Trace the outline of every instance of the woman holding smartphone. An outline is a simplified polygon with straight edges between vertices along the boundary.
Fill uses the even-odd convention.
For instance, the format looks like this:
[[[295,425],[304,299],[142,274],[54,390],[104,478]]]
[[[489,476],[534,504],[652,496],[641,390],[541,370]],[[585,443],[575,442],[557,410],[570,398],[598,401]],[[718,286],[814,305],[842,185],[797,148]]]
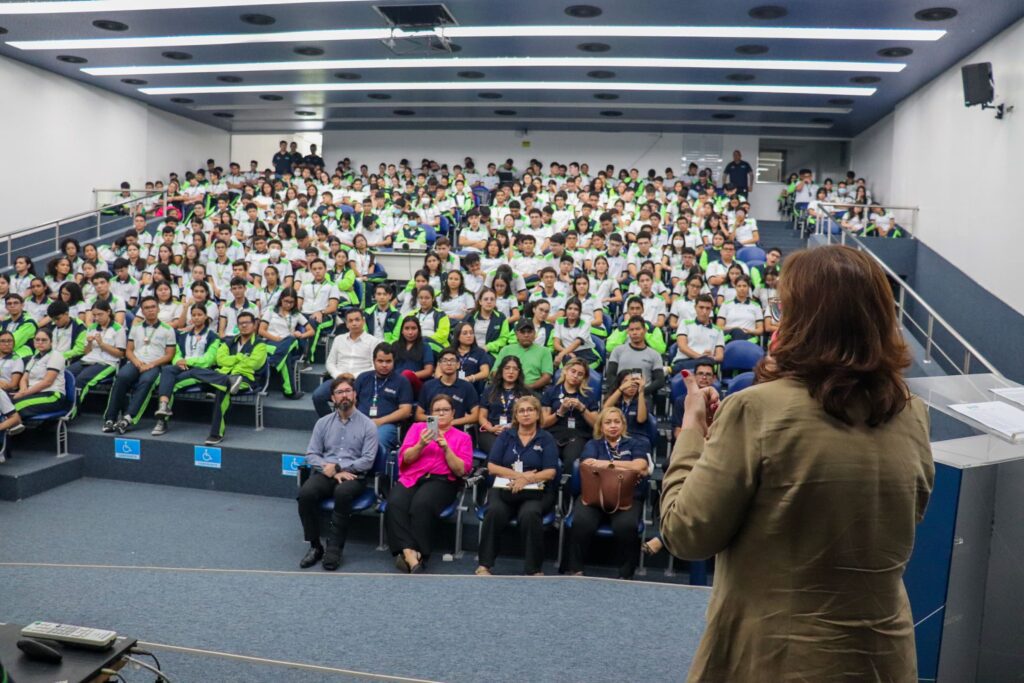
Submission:
[[[454,401],[448,396],[440,393],[430,402],[428,422],[413,423],[406,435],[398,455],[398,478],[388,495],[385,522],[391,553],[395,558],[395,565],[401,572],[422,573],[432,552],[432,540],[440,512],[455,500],[463,479],[472,467],[472,444],[470,436],[452,426],[454,415]]]

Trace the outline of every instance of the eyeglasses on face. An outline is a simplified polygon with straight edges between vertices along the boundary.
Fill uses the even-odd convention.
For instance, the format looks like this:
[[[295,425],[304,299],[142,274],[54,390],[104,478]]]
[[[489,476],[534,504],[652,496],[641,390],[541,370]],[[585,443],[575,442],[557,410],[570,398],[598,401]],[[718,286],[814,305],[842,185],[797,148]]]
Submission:
[[[444,407],[440,406],[432,409],[432,413],[439,414],[445,414],[452,413],[453,409],[449,407]]]
[[[333,391],[331,395],[335,395],[350,394],[355,392],[352,388],[340,388]]]

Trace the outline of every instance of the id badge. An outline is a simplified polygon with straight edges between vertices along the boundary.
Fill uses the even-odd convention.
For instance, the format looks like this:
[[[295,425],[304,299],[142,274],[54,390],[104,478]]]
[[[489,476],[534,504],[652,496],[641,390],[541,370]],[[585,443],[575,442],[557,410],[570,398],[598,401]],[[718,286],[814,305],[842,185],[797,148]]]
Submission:
[[[378,415],[378,408],[375,404],[370,406],[369,413],[369,417],[377,417]]]
[[[575,429],[576,427],[576,419],[573,417],[569,417],[567,420],[567,425],[568,429]]]
[[[458,378],[463,380],[467,377],[465,371],[460,369],[458,373]]]
[[[523,473],[523,462],[520,460],[516,460],[513,464],[513,470],[518,473]]]
[[[508,423],[508,419],[506,415],[502,414],[499,418],[499,425],[502,426],[506,426]]]

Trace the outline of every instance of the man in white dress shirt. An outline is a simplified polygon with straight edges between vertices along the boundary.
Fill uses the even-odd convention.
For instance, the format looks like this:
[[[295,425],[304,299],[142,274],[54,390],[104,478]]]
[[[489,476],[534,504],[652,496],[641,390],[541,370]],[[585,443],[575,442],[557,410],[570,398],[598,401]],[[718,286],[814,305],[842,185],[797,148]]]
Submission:
[[[313,392],[312,399],[318,414],[322,416],[331,413],[330,398],[330,385],[333,380],[345,374],[357,377],[364,372],[373,369],[373,349],[383,340],[365,332],[365,321],[363,312],[358,309],[351,309],[346,313],[345,322],[348,333],[334,338],[326,360],[326,367],[329,378]]]

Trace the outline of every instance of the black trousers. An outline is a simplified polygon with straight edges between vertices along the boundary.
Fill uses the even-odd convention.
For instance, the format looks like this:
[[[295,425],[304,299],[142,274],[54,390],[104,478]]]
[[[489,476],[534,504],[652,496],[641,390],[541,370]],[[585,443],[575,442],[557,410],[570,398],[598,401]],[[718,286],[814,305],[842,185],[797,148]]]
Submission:
[[[477,445],[479,450],[489,455],[497,439],[497,434],[489,432],[478,431],[477,436]]]
[[[564,473],[571,473],[573,463],[579,459],[589,437],[577,429],[571,429],[558,423],[551,428],[547,430],[554,438],[558,445]],[[576,417],[578,423],[583,421],[583,417]]]
[[[557,482],[548,482],[544,491],[524,491],[514,493],[507,489],[491,489],[488,495],[488,508],[482,523],[479,551],[479,565],[493,569],[499,550],[500,535],[514,517],[517,521],[525,556],[524,573],[533,574],[541,571],[544,557],[543,516],[553,509],[557,499]]]
[[[442,476],[424,476],[411,487],[407,487],[398,481],[393,485],[387,499],[387,507],[385,513],[385,522],[391,555],[399,555],[406,548],[418,551],[425,559],[431,555],[433,535],[439,521],[438,516],[442,510],[454,501],[459,489],[459,483],[451,481]]]
[[[584,505],[578,497],[573,508],[573,521],[568,541],[566,571],[571,572],[582,571],[591,541],[600,525],[610,522],[616,549],[616,560],[619,578],[631,578],[635,572],[640,546],[640,536],[638,532],[638,525],[643,506],[640,501],[635,501],[629,510],[622,510],[610,515],[595,506]]]
[[[362,477],[351,481],[338,482],[320,472],[314,472],[303,484],[297,496],[298,510],[306,542],[319,542],[322,535],[320,502],[333,495],[335,505],[331,518],[331,524],[327,536],[328,545],[337,545],[342,548],[346,540],[352,502],[364,491],[366,483]]]

